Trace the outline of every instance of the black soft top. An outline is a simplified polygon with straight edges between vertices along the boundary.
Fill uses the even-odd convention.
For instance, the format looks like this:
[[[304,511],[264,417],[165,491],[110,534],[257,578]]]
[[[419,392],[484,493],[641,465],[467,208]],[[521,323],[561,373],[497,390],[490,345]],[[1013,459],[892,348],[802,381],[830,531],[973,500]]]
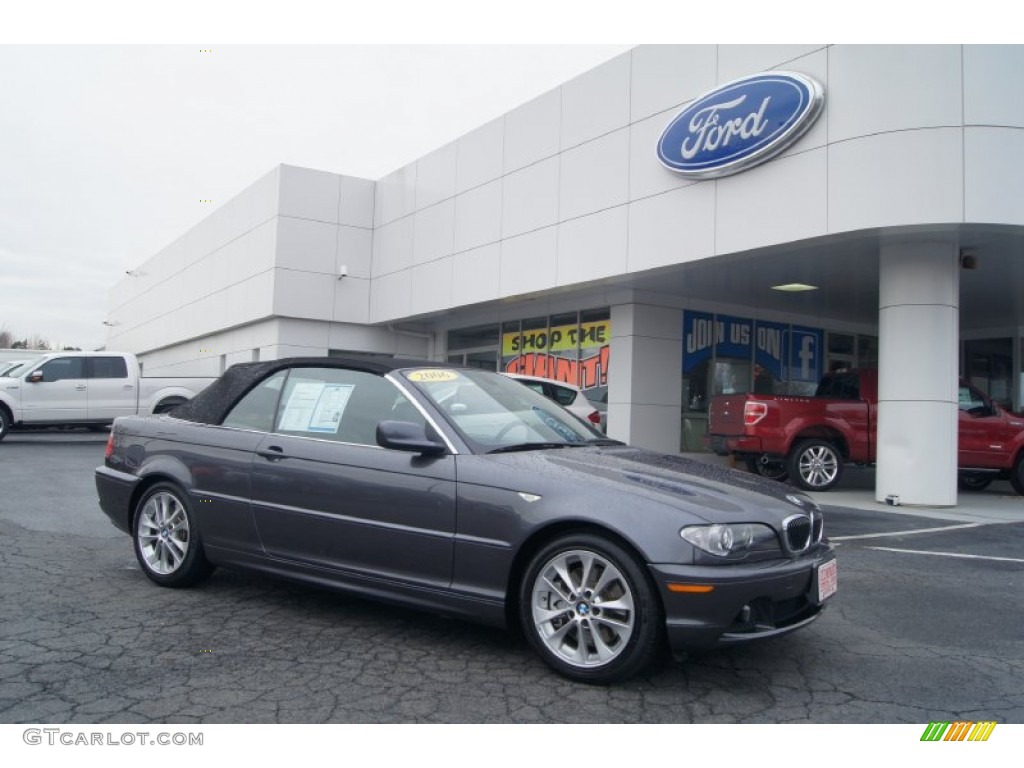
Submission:
[[[381,375],[403,368],[449,368],[456,367],[440,362],[414,359],[365,357],[314,357],[286,358],[262,362],[242,363],[233,365],[219,378],[191,400],[173,410],[173,418],[207,424],[220,424],[232,407],[254,386],[268,376],[280,370],[299,367],[340,368],[355,370]]]

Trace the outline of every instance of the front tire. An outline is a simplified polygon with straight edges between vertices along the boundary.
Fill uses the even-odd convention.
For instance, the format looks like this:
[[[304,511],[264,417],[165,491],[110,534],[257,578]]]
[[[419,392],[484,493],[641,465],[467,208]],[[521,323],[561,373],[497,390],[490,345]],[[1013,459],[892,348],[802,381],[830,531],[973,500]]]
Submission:
[[[767,454],[763,454],[755,455],[749,454],[745,456],[745,461],[748,471],[759,476],[778,481],[783,482],[787,480],[789,475],[787,468],[785,459],[770,459]]]
[[[10,429],[11,423],[9,415],[4,407],[0,407],[0,441],[2,441],[7,435]]]
[[[795,485],[806,491],[826,491],[834,487],[843,475],[843,458],[834,444],[825,440],[812,438],[801,441],[794,447],[789,456],[787,464],[790,477]]]
[[[958,475],[958,485],[959,489],[967,491],[979,492],[985,490],[991,483],[993,479],[993,475],[987,473],[973,472],[960,472]]]
[[[547,664],[564,676],[580,682],[604,684],[620,681],[638,673],[651,663],[663,639],[662,609],[644,568],[634,555],[604,536],[582,533],[562,537],[549,543],[534,555],[520,585],[520,621],[529,642]]]
[[[213,569],[206,559],[194,515],[189,506],[184,493],[174,484],[164,482],[156,484],[146,491],[137,504],[134,517],[133,536],[136,556],[146,576],[158,585],[168,587],[186,587],[195,585],[206,579]]]

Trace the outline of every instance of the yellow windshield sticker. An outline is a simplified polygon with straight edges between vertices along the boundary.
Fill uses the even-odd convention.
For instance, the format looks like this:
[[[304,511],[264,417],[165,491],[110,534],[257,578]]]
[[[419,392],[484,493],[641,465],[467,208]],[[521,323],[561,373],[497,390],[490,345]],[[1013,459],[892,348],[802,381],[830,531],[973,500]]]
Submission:
[[[459,379],[459,373],[453,370],[437,369],[411,371],[406,377],[413,382],[422,382],[426,383],[435,382],[444,382],[455,381]]]

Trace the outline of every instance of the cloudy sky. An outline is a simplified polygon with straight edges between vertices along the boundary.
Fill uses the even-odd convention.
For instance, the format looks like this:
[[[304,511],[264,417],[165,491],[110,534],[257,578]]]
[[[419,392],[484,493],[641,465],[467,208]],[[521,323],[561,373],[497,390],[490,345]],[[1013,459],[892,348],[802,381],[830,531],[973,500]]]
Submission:
[[[376,179],[622,51],[622,45],[294,45],[203,45],[93,46],[0,46],[0,325],[20,337],[37,334],[55,344],[94,348],[104,344],[107,291],[126,270],[138,265],[276,165],[286,163]]]
[[[373,4],[320,0],[178,0],[171,7],[125,0],[54,0],[6,5],[0,32],[0,324],[20,338],[37,334],[55,344],[94,348],[103,344],[108,290],[126,270],[137,266],[280,162],[376,179],[629,48],[625,45],[596,45],[593,41],[652,42],[905,42],[921,35],[920,17],[885,0],[861,0],[840,26],[823,16],[817,0],[780,1],[732,0],[726,4],[667,3],[662,0],[519,0],[510,6],[467,0],[376,0]],[[934,13],[928,26],[941,42],[968,42],[1000,34],[977,9],[997,0],[975,0],[968,18]]]

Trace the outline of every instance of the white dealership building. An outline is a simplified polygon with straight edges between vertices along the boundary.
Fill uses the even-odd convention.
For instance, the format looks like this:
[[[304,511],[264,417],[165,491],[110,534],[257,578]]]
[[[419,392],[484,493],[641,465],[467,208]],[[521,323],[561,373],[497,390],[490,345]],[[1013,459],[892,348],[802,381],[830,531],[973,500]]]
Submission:
[[[856,365],[880,369],[877,499],[898,495],[905,504],[955,505],[958,373],[1007,406],[1021,408],[1024,282],[1024,46],[683,45],[637,47],[509,112],[381,179],[362,179],[314,169],[280,165],[122,279],[110,292],[107,349],[137,352],[149,375],[214,375],[237,361],[356,352],[420,357],[549,376],[582,384],[594,400],[607,402],[610,436],[670,453],[705,449],[708,398],[716,393],[755,390],[762,378],[775,393],[805,393],[825,370]],[[792,116],[770,112],[794,83],[804,83]]]

